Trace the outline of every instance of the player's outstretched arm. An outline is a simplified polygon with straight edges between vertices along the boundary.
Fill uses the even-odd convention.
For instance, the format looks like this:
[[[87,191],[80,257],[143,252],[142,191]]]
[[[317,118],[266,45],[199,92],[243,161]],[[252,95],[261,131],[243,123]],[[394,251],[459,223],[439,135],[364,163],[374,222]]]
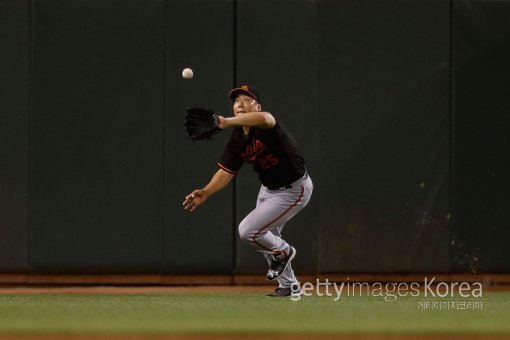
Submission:
[[[207,199],[215,193],[224,188],[232,179],[235,176],[221,169],[219,169],[213,176],[211,180],[203,189],[199,189],[195,190],[185,197],[183,204],[185,210],[192,212],[200,205],[204,203]]]
[[[263,129],[270,129],[274,127],[276,123],[274,116],[268,112],[246,112],[238,115],[234,117],[224,117],[220,116],[219,121],[218,127],[224,129],[224,128],[240,126],[254,126]]]

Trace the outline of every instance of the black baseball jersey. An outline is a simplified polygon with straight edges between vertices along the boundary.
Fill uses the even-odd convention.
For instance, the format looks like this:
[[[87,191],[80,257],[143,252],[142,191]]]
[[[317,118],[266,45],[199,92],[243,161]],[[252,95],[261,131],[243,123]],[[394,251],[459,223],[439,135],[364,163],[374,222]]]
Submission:
[[[237,174],[244,163],[245,162],[252,164],[254,169],[257,173],[262,184],[269,188],[276,188],[283,187],[292,183],[304,176],[306,169],[305,161],[301,155],[297,142],[279,120],[275,118],[276,122],[275,126],[270,129],[263,129],[251,127],[248,135],[245,135],[242,127],[235,128],[222,156],[221,160],[218,164],[222,169],[232,174]]]

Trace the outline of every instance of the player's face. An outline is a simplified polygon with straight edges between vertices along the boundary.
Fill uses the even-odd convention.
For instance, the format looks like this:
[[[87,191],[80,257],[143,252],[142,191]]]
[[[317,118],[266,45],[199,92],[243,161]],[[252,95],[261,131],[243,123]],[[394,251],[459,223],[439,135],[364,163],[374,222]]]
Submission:
[[[249,96],[241,94],[242,95],[238,95],[234,101],[233,106],[233,111],[235,116],[245,113],[250,112],[256,112],[261,111],[261,105],[253,98]]]

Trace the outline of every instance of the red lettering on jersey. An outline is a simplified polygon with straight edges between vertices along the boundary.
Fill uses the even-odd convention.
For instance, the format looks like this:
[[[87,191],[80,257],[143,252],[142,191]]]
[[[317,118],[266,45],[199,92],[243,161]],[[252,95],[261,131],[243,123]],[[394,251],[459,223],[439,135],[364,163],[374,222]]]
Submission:
[[[254,162],[261,153],[265,150],[266,146],[266,145],[259,140],[258,139],[254,139],[253,141],[252,139],[252,144],[245,147],[245,152],[241,154],[241,157],[246,161],[250,162]]]
[[[253,141],[253,147],[256,153],[257,152],[265,148],[265,145],[259,140],[257,139]]]

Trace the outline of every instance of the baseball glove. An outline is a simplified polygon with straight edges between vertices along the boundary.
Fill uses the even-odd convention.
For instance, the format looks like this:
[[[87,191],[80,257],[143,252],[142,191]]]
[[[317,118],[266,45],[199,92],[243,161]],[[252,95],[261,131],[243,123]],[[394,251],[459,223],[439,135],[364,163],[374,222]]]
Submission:
[[[219,119],[219,115],[214,111],[210,109],[206,108],[187,108],[187,112],[185,116],[185,123],[184,121],[185,129],[187,134],[193,141],[198,140],[212,140],[212,136],[222,131],[222,129],[218,127]]]

